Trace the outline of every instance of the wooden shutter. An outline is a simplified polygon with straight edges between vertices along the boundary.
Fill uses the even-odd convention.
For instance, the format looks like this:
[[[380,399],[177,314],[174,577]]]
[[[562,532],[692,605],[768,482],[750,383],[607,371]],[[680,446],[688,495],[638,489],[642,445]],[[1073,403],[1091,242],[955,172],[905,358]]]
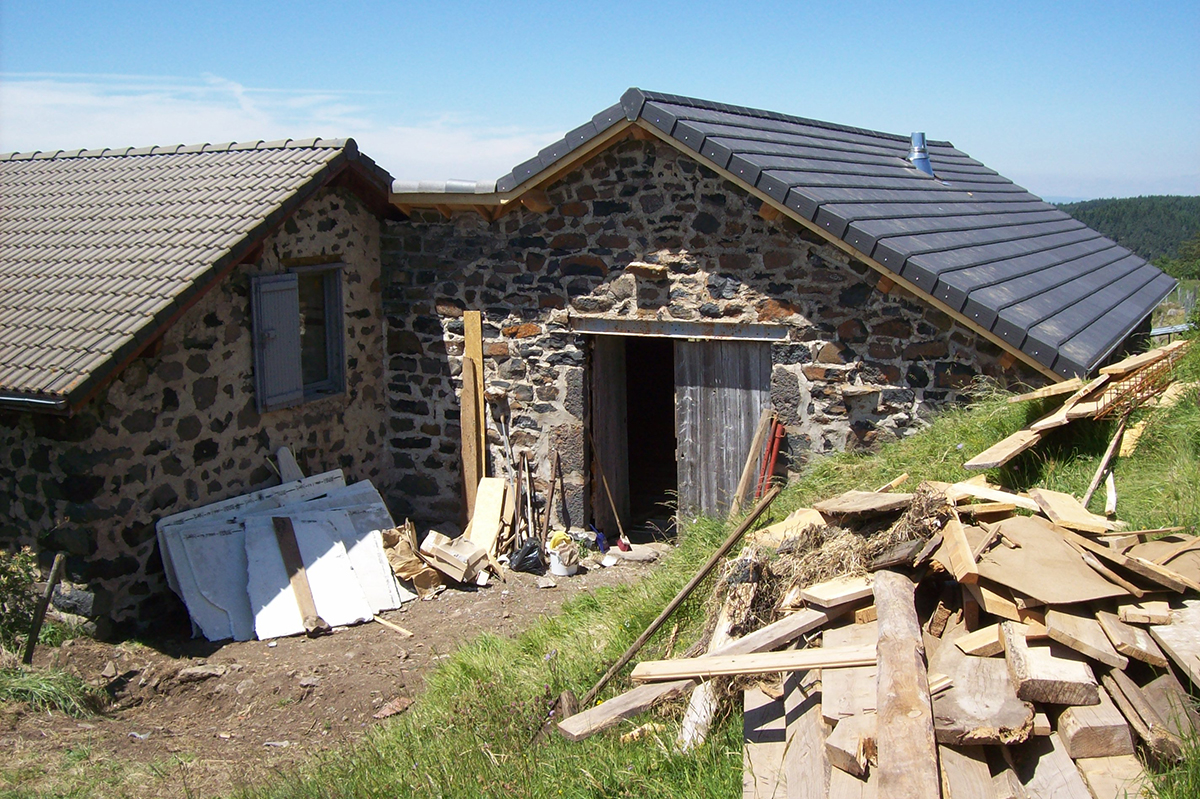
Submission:
[[[719,515],[726,512],[740,476],[762,410],[769,400],[771,369],[771,347],[770,342],[677,340],[675,344],[676,407],[679,507],[681,513]]]
[[[252,318],[256,398],[259,413],[298,404],[304,399],[300,353],[300,322],[297,278],[295,274],[255,276],[252,280]]]

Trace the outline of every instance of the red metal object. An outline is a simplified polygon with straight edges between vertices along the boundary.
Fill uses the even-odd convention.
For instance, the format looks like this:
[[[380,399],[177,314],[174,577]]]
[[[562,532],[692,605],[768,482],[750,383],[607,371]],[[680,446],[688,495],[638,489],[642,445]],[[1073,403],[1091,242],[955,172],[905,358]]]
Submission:
[[[759,499],[768,488],[774,472],[781,443],[785,433],[783,424],[772,418],[772,430],[764,455],[763,467],[761,471],[755,497]]]

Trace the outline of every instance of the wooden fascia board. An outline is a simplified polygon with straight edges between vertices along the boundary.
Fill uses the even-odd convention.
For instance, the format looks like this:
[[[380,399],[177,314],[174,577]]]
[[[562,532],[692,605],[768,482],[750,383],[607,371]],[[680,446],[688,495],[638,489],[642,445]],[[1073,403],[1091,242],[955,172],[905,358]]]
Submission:
[[[738,186],[785,216],[803,226],[829,243],[856,259],[866,264],[896,285],[901,286],[933,307],[949,316],[1053,381],[1060,382],[1065,378],[952,308],[817,225],[738,176],[711,161],[699,153],[690,149],[652,125],[639,118],[634,124],[652,134],[659,140],[664,142]]]

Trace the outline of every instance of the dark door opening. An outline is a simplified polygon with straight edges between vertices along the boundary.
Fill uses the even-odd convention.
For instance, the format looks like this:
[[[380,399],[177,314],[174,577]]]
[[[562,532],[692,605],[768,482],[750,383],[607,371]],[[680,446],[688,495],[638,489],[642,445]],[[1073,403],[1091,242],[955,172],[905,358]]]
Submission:
[[[672,524],[677,494],[674,340],[664,337],[624,336],[626,365],[625,384],[627,403],[627,438],[630,528],[652,525],[664,531]]]

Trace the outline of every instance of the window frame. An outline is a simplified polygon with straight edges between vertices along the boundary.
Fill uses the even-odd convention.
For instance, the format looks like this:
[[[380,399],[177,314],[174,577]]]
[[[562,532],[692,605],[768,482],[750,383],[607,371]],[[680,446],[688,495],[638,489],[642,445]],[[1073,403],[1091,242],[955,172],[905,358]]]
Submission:
[[[325,338],[328,375],[325,379],[302,385],[305,402],[340,394],[345,392],[345,359],[344,348],[345,326],[345,311],[343,303],[343,271],[346,264],[339,262],[291,267],[287,271],[299,277],[318,273],[322,273],[325,304]],[[300,312],[299,302],[297,297],[297,316]]]

